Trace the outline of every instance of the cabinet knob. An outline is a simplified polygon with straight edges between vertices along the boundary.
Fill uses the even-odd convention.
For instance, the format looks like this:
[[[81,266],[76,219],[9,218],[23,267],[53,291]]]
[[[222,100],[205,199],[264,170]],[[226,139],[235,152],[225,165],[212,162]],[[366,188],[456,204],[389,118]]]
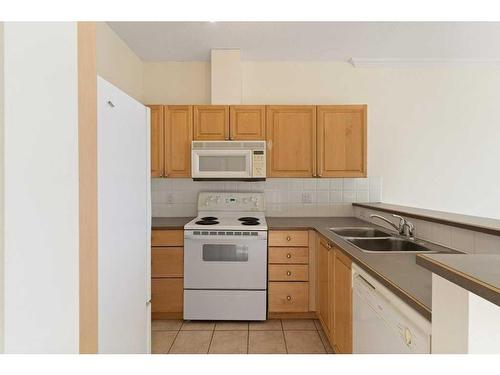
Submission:
[[[292,297],[288,295],[287,297],[286,297],[288,301],[291,301]]]
[[[290,235],[289,237],[288,235],[286,238],[287,241],[290,241],[291,239]]]
[[[291,271],[287,271],[287,276],[291,276],[292,272],[291,274]]]
[[[286,257],[289,259],[292,257],[291,253],[287,253]]]

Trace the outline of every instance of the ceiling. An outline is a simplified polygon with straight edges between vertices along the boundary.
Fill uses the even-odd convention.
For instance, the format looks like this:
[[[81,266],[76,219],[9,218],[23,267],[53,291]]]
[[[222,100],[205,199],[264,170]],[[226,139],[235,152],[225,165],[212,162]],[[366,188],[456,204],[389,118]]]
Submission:
[[[151,62],[172,61],[205,61],[210,59],[210,49],[229,48],[240,49],[242,60],[295,60],[346,61],[351,58],[382,59],[457,59],[500,60],[500,23],[474,22],[107,22],[110,26],[143,61]]]

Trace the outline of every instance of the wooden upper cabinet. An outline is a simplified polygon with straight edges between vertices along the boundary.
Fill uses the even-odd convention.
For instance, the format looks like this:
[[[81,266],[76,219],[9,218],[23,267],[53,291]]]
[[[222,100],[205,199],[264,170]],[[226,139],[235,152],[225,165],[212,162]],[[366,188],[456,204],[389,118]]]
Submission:
[[[234,105],[230,107],[230,140],[265,140],[265,106],[243,105]]]
[[[318,174],[319,177],[366,177],[367,173],[367,109],[366,105],[337,105],[332,106],[318,106],[317,112],[318,132],[318,154],[317,158]]]
[[[352,307],[351,260],[337,248],[334,252],[335,259],[334,264],[334,287],[333,300],[333,323],[334,331],[333,338],[334,344],[338,352],[345,354],[352,353]]]
[[[193,138],[193,122],[192,120],[193,110],[192,106],[184,105],[169,105],[164,107],[165,117],[165,127],[164,136],[165,152],[165,171],[164,175],[167,177],[191,177],[191,142]]]
[[[151,135],[151,177],[162,177],[164,173],[164,109],[162,105],[149,105],[151,112]]]
[[[268,177],[314,177],[316,169],[316,106],[291,106],[268,106],[266,110],[266,136],[268,145],[267,162],[267,167]]]
[[[229,139],[229,106],[221,105],[198,105],[194,107],[194,140],[225,140]]]

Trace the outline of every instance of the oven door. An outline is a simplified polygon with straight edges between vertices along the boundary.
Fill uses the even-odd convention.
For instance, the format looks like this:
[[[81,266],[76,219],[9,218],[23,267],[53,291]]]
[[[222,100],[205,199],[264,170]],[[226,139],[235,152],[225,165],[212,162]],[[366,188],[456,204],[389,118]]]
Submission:
[[[205,238],[210,236],[199,236],[204,238],[186,238],[184,245],[184,289],[205,289],[266,290],[267,268],[267,236],[248,238],[241,236],[235,236],[231,239]]]
[[[252,151],[247,149],[239,150],[192,150],[192,178],[252,178],[253,169],[252,162]]]

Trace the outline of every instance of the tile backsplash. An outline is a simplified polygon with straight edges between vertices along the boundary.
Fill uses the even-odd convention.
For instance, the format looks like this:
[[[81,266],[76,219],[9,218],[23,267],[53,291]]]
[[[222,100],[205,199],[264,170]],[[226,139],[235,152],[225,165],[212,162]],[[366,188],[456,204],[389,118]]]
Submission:
[[[156,178],[152,179],[152,211],[154,217],[196,216],[197,208],[197,195],[201,191],[265,192],[266,200],[266,215],[271,216],[353,216],[352,202],[380,202],[382,198],[382,177],[369,177],[367,178],[270,178],[262,182],[231,182],[194,181],[190,179],[164,179]]]

